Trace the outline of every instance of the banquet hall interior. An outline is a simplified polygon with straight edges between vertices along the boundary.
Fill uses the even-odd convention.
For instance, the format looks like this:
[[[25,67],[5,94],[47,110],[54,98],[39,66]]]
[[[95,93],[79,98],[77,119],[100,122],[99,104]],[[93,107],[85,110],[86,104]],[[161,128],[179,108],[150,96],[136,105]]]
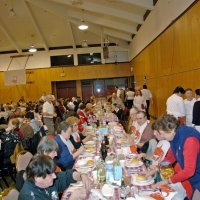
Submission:
[[[94,199],[117,199],[196,200],[200,199],[200,86],[200,0],[0,0],[0,188],[0,199],[9,200],[36,200],[43,199],[48,200],[67,199],[71,200]]]

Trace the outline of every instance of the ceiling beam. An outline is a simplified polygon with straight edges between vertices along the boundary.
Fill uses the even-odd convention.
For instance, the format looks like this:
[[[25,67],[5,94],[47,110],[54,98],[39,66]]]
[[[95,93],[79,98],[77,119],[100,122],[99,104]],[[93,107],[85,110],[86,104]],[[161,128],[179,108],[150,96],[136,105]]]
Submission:
[[[72,43],[73,46],[74,51],[76,48],[75,40],[74,35],[72,28],[71,22],[68,20],[66,21],[68,21],[69,31],[71,35],[73,44]]]
[[[108,34],[107,35],[115,37],[123,40],[131,42],[132,40],[131,35],[120,32],[115,31],[110,29],[104,28],[104,34]]]
[[[90,22],[93,24],[95,24],[103,27],[115,29],[121,31],[128,33],[135,34],[137,33],[137,27],[135,27],[124,22],[125,23],[121,23],[116,20],[113,20],[100,17],[91,14],[85,13],[84,14],[84,18],[86,22]],[[56,4],[52,2],[48,2],[43,0],[27,0],[30,2],[43,9],[47,10],[52,13],[58,16],[77,19],[81,21],[82,17],[78,11],[75,11],[71,9],[68,10],[59,4]]]
[[[35,29],[40,37],[44,46],[45,50],[48,51],[49,51],[49,49],[46,41],[39,27],[39,25],[38,25],[33,13],[30,8],[27,1],[25,0],[21,1],[23,2],[28,12],[33,24],[35,28]]]
[[[124,10],[120,10],[99,4],[97,4],[93,2],[88,2],[84,1],[83,4],[82,4],[78,6],[73,6],[71,2],[67,0],[47,0],[50,1],[66,5],[73,7],[74,7],[97,13],[105,15],[107,15],[111,16],[125,20],[127,20],[131,22],[134,22],[138,24],[142,24],[144,23],[143,16],[133,14],[133,13],[128,12]]]
[[[86,13],[84,15],[84,19],[86,22],[90,22],[94,24],[99,25],[103,27],[110,28],[121,31],[128,33],[135,34],[137,33],[136,27],[129,25],[125,23],[119,22],[117,20],[113,20],[100,17]],[[70,17],[78,19],[81,21],[81,17],[78,11],[68,10],[68,13]]]
[[[0,28],[3,33],[7,38],[9,41],[17,51],[18,53],[22,53],[22,51],[20,47],[19,47],[14,39],[9,32],[2,23],[0,20]]]
[[[111,33],[115,32],[114,33],[112,36],[110,31],[110,34],[108,34],[104,31],[108,31],[106,30],[101,27],[95,25],[91,26],[90,25],[89,23],[89,27],[90,27],[87,31],[92,33],[100,37],[101,37],[100,40],[102,40],[102,36],[103,34],[104,36],[108,35],[112,37],[108,39],[114,43],[116,43],[123,47],[123,48],[127,49],[128,47],[128,42],[126,46],[125,44],[127,41],[128,40],[124,40],[124,36],[122,39],[120,34],[116,35],[116,33],[120,33],[115,31],[114,31]],[[77,26],[79,25],[79,21],[78,20],[70,19],[70,22],[76,25]],[[128,35],[125,36],[128,38],[130,38],[130,36]],[[112,38],[113,37],[115,38]]]
[[[136,6],[143,8],[147,10],[153,10],[154,8],[153,4],[153,0],[119,0],[119,2],[126,3],[131,5]]]

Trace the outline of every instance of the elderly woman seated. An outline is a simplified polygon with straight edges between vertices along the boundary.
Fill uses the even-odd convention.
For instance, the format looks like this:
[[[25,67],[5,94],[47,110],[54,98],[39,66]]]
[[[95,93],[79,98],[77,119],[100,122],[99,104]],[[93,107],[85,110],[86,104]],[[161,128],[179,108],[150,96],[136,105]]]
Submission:
[[[83,134],[79,132],[78,127],[79,119],[76,117],[71,116],[66,119],[66,122],[71,125],[72,131],[72,133],[70,137],[70,140],[75,148],[78,149],[80,148],[82,144],[86,143],[87,141],[92,140],[90,139],[94,136],[90,135],[84,136]]]
[[[72,131],[71,124],[68,123],[64,121],[63,121],[59,124],[57,132],[59,134],[53,139],[55,139],[59,146],[59,150],[58,155],[55,160],[58,166],[63,170],[69,169],[72,168],[75,161],[75,158],[81,154],[84,150],[84,148],[82,145],[77,151],[76,149],[73,145],[70,140],[70,135],[71,137]]]

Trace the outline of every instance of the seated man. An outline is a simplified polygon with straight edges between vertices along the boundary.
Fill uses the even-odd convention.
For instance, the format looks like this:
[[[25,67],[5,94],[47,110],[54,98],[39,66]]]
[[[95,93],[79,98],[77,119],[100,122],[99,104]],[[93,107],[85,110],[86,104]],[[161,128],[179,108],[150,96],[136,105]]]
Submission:
[[[115,103],[113,104],[112,105],[113,113],[116,115],[120,123],[123,121],[123,111],[120,106],[121,105],[119,105]]]
[[[90,182],[84,181],[88,178],[84,176],[86,175],[81,175],[77,172],[73,170],[67,170],[66,172],[62,172],[55,174],[56,165],[54,161],[48,156],[44,155],[37,155],[32,158],[26,170],[27,179],[24,184],[18,198],[20,200],[42,200],[40,199],[47,200],[57,200],[59,199],[58,194],[59,192],[63,192],[66,188],[68,188],[70,184],[80,180],[82,179],[83,183],[86,183],[86,186],[88,190],[90,186]],[[76,190],[71,194],[70,200],[86,199],[86,190],[84,189],[78,189],[78,191]]]
[[[136,129],[133,133],[133,141],[130,142],[137,144],[138,150],[139,148],[142,152],[146,153],[146,152],[149,147],[149,142],[151,139],[155,139],[154,133],[151,127],[151,125],[147,119],[147,116],[145,112],[143,111],[139,111],[136,116],[137,126],[136,124]]]

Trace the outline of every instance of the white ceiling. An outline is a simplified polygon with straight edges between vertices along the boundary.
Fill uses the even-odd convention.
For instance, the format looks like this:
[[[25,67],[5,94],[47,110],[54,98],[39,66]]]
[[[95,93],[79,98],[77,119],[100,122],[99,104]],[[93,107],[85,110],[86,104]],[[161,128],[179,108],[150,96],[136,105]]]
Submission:
[[[154,9],[153,0],[0,0],[0,52],[17,50],[20,54],[24,49],[28,49],[31,45],[35,45],[38,48],[43,48],[47,51],[53,47],[73,46],[74,50],[77,46],[82,44],[83,40],[87,40],[87,44],[103,44],[104,39],[108,39],[111,43],[115,43],[120,46],[124,47],[128,47],[128,42],[132,42],[132,36],[137,34],[137,26],[145,23],[144,18],[145,13]],[[89,26],[88,31],[80,31],[77,27],[80,23],[82,18]],[[9,10],[13,9],[14,13]]]

